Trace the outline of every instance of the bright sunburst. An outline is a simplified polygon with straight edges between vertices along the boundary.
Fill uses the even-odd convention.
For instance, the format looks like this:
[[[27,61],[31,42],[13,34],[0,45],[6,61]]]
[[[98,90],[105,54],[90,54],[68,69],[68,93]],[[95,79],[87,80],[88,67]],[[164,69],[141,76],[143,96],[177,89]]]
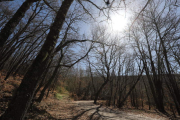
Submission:
[[[109,24],[113,31],[123,31],[127,26],[129,19],[128,21],[128,17],[129,16],[125,15],[125,12],[124,14],[120,14],[119,16],[119,14],[115,14],[111,16],[111,21],[110,19]]]

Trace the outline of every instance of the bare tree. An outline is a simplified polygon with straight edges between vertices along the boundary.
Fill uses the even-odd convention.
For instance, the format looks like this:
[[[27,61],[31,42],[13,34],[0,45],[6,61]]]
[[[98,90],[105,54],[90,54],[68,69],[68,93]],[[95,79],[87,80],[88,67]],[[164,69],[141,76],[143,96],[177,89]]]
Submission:
[[[4,47],[3,46],[7,40],[14,30],[15,28],[23,17],[24,17],[25,13],[30,7],[33,3],[39,1],[37,0],[26,0],[17,11],[10,20],[9,20],[1,31],[0,34],[0,47]]]
[[[13,99],[9,105],[8,109],[6,111],[1,117],[1,119],[7,120],[8,119],[24,119],[26,113],[28,109],[32,99],[34,95],[35,90],[39,82],[38,80],[39,78],[42,74],[49,60],[49,58],[53,51],[53,47],[54,48],[60,31],[64,22],[66,13],[68,12],[68,8],[69,8],[73,1],[74,0],[64,0],[60,8],[53,24],[50,29],[50,31],[42,48],[32,65],[27,72],[23,79],[21,84],[18,89],[16,95]],[[11,112],[15,110],[19,112],[17,113]],[[17,104],[21,101],[21,105]],[[17,109],[18,107],[18,111]]]

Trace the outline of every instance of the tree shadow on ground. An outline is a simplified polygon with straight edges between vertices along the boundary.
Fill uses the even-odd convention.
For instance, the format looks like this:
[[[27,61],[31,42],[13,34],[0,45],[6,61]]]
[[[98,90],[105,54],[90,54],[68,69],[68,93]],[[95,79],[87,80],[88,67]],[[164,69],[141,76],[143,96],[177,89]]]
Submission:
[[[94,110],[96,111],[90,115],[89,118],[91,120],[92,120],[93,116],[97,113],[98,113],[100,107],[101,108],[102,105],[101,105],[95,108],[91,108],[83,111],[79,114],[72,118],[72,120],[78,120],[78,118],[79,118],[84,114],[89,111]]]
[[[100,105],[95,105],[92,103],[87,103],[87,104],[84,102],[79,102],[81,103],[76,103],[76,105],[74,105],[70,108],[68,109],[71,109],[72,113],[68,118],[66,117],[65,119],[59,118],[59,119],[53,116],[44,109],[39,109],[38,107],[34,106],[30,112],[28,112],[28,114],[26,118],[26,120],[92,120],[109,119],[114,120],[121,119],[132,120],[134,119],[143,120],[146,118],[143,116],[138,116],[135,114],[131,114],[124,112],[126,111],[121,111],[113,109]],[[177,119],[171,119],[174,120],[179,120]]]
[[[102,114],[102,112],[109,113],[117,114],[120,115],[119,118],[121,118],[121,113],[122,112],[118,112],[112,109],[105,107],[102,108],[102,105],[101,105],[91,108],[83,110],[79,110],[81,111],[79,114],[72,118],[72,120],[77,120],[81,119],[81,117],[85,115],[86,116],[86,120],[99,120],[100,118],[111,119],[117,119],[117,118],[116,114],[115,116],[109,116]]]
[[[44,119],[50,120],[48,119],[53,120],[58,120],[50,115],[52,114],[49,114],[46,110],[42,109],[39,109],[35,106],[33,106],[28,112],[25,118],[25,120],[30,120],[28,119],[33,120],[46,120]]]

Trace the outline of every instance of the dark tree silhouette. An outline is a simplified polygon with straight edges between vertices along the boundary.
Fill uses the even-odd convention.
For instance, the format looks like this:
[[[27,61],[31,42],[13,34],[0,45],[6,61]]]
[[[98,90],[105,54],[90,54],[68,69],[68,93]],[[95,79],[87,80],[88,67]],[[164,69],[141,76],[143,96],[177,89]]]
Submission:
[[[26,0],[17,11],[10,20],[9,20],[1,31],[0,34],[0,47],[4,47],[3,46],[16,27],[22,18],[24,17],[25,13],[30,7],[33,3],[38,1],[40,0]]]
[[[16,94],[13,98],[9,105],[8,109],[5,112],[1,117],[0,119],[3,120],[9,120],[14,119],[19,120],[23,120],[28,109],[32,100],[37,86],[39,82],[39,79],[43,73],[45,68],[49,61],[49,57],[50,57],[53,51],[57,41],[59,34],[60,31],[65,20],[65,18],[69,8],[71,5],[73,1],[74,0],[64,0],[58,12],[54,22],[51,27],[48,35],[45,42],[38,55],[29,69],[25,75],[18,89],[17,90]]]

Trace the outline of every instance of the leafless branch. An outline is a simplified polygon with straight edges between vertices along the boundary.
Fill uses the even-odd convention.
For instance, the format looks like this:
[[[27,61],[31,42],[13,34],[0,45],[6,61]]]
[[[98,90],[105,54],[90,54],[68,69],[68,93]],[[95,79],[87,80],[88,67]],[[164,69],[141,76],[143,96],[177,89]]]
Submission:
[[[46,5],[55,12],[57,13],[57,11],[45,0],[43,0]]]
[[[130,27],[131,28],[135,22],[139,17],[140,15],[145,9],[150,2],[152,0],[148,0],[146,4],[145,5],[138,14],[136,18],[135,18]]]

